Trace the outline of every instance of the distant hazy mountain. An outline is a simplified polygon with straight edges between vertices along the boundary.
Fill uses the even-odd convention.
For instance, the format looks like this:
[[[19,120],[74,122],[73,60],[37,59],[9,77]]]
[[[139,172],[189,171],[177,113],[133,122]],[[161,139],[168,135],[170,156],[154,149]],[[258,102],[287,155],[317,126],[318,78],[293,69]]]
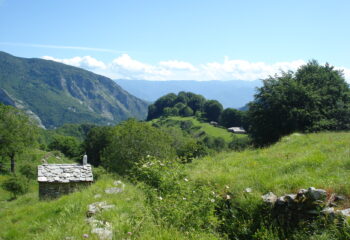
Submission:
[[[255,89],[257,86],[261,86],[261,81],[241,81],[237,80],[231,81],[192,81],[188,80],[184,81],[157,81],[135,80],[119,80],[121,79],[115,81],[121,86],[132,94],[138,97],[151,102],[166,94],[171,92],[176,93],[180,91],[188,91],[200,94],[209,99],[215,99],[221,102],[226,107],[238,108],[242,107],[252,100],[255,93]]]
[[[41,124],[48,128],[53,128],[61,125],[65,123],[82,123],[113,124],[130,117],[134,117],[140,119],[144,119],[147,114],[147,102],[135,97],[124,90],[111,79],[93,73],[82,69],[51,61],[40,59],[29,59],[16,57],[0,51],[0,102],[23,109],[29,114],[38,119]]]

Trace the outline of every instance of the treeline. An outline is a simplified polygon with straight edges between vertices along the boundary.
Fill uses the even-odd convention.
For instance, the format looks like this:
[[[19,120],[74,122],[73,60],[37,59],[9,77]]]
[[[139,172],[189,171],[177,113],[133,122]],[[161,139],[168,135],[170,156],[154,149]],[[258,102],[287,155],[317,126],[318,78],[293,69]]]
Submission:
[[[150,120],[164,116],[164,117],[171,116],[180,116],[185,117],[194,116],[200,119],[203,119],[209,122],[212,121],[219,122],[221,126],[228,127],[237,127],[246,126],[245,112],[230,108],[224,110],[222,104],[216,100],[207,100],[201,95],[196,94],[191,92],[186,92],[182,91],[177,94],[171,93],[161,97],[148,107],[148,115],[147,120]]]
[[[206,100],[203,96],[181,91],[178,95],[171,93],[160,98],[153,104],[149,106],[148,119],[149,120],[163,116],[193,116],[210,121],[216,121],[221,125],[227,127],[244,127],[248,132],[254,143],[259,146],[270,144],[278,141],[281,137],[294,132],[310,132],[336,130],[346,130],[350,129],[350,94],[349,85],[345,80],[343,73],[328,64],[321,65],[314,60],[302,66],[295,72],[281,72],[280,75],[271,76],[263,81],[263,86],[258,88],[254,100],[247,105],[247,111],[241,111],[230,108],[224,110],[221,104],[215,100]]]

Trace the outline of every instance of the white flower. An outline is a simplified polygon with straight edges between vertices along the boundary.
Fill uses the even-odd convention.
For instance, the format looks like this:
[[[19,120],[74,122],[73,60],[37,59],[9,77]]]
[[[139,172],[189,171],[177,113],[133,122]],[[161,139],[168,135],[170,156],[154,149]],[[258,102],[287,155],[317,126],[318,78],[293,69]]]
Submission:
[[[160,196],[159,195],[159,200],[163,200],[164,199]]]
[[[184,181],[188,182],[189,180],[186,178],[184,178]]]
[[[230,195],[226,195],[226,199],[228,200],[232,198],[231,197]]]
[[[148,158],[150,158],[150,155],[145,156]]]
[[[184,198],[183,196],[183,200],[186,200],[185,196]]]
[[[227,185],[224,186],[226,187],[224,188],[229,189],[229,186]]]
[[[213,204],[215,201],[215,199],[210,199],[210,200]]]

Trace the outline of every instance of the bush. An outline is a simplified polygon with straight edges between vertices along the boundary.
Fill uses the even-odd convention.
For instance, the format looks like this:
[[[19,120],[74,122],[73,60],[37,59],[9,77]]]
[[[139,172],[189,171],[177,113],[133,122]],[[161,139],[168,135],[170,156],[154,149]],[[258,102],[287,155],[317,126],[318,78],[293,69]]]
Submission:
[[[26,179],[22,177],[14,176],[12,176],[3,182],[2,187],[3,189],[12,193],[15,199],[16,199],[18,195],[22,195],[28,192],[28,183]]]
[[[102,177],[102,176],[107,174],[107,171],[102,167],[93,167],[92,169],[94,181],[96,181]]]
[[[234,136],[232,141],[228,144],[229,149],[231,149],[235,151],[240,151],[244,150],[248,148],[253,145],[252,144],[251,139],[248,137],[238,137]]]
[[[211,188],[205,185],[192,182],[185,174],[184,169],[185,165],[178,161],[173,161],[169,160],[163,161],[153,157],[147,157],[137,165],[133,172],[134,179],[144,182],[142,186],[146,194],[148,203],[152,212],[156,219],[164,224],[186,231],[205,231],[212,232],[216,227],[217,222],[214,213],[215,206],[218,196]]]
[[[30,164],[25,164],[20,167],[19,171],[21,174],[22,175],[29,179],[36,179],[37,175],[37,170],[35,166]]]
[[[112,131],[111,143],[104,149],[102,156],[102,165],[107,169],[118,173],[124,175],[131,171],[135,164],[148,155],[155,156],[161,158],[168,158],[175,157],[175,149],[171,146],[172,142],[171,137],[163,131],[157,128],[150,126],[149,124],[131,119],[116,126]]]

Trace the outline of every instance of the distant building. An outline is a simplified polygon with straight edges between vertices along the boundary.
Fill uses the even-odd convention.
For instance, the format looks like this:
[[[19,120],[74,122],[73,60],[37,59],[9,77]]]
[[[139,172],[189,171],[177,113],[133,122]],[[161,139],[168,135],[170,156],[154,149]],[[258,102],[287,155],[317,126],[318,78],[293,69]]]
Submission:
[[[239,127],[231,127],[227,129],[229,132],[241,134],[246,134],[246,132],[243,128]]]
[[[64,194],[68,194],[73,192],[82,187],[90,185],[93,181],[92,168],[90,164],[87,164],[87,158],[85,154],[84,158],[83,165],[77,164],[44,164],[38,166],[38,172],[39,192],[39,199],[48,199],[57,198]]]
[[[210,124],[216,127],[219,125],[217,122],[213,121],[211,121]]]

